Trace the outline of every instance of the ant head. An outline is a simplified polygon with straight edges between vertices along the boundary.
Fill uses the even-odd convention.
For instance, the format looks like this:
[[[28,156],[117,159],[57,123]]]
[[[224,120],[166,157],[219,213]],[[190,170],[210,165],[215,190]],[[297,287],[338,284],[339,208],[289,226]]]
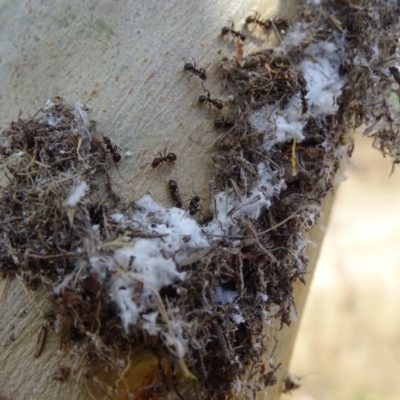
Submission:
[[[194,65],[191,63],[185,63],[184,68],[186,70],[190,71],[194,69]]]
[[[210,93],[205,87],[202,81],[201,85],[203,89],[207,94],[207,97],[210,98]]]
[[[177,189],[177,184],[175,180],[170,180],[168,184],[170,189],[173,190]]]
[[[246,24],[250,24],[254,22],[256,18],[255,16],[248,16],[247,18],[246,16],[245,22]]]
[[[301,88],[300,89],[300,93],[302,96],[306,96],[309,91],[308,87],[303,87]]]
[[[201,103],[205,103],[207,101],[207,97],[205,95],[201,95],[200,97],[199,95],[199,102]]]

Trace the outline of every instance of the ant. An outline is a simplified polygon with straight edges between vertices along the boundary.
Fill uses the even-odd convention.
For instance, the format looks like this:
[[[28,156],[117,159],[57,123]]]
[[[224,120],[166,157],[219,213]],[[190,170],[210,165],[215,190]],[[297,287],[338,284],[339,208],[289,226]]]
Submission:
[[[232,36],[240,38],[240,40],[244,41],[246,38],[246,36],[241,32],[234,30],[234,24],[232,21],[231,27],[226,27],[226,26],[221,29],[221,35],[224,36],[230,33]]]
[[[206,91],[207,95],[208,96],[203,95],[199,96],[199,103],[204,103],[208,102],[210,106],[210,104],[211,104],[218,109],[221,110],[224,106],[222,102],[222,101],[215,99],[211,99],[210,94],[210,92],[206,89],[205,89],[203,85],[203,89]]]
[[[234,122],[233,122],[228,119],[224,117],[219,117],[214,120],[214,127],[219,130],[232,128],[231,127],[234,125]]]
[[[263,27],[266,31],[270,31],[273,26],[275,26],[276,30],[279,31],[286,30],[289,26],[288,22],[287,21],[283,19],[279,19],[271,18],[265,21],[260,20],[259,18],[259,14],[257,13],[256,12],[255,16],[248,16],[245,21],[246,25],[247,24],[255,23]]]
[[[178,208],[182,208],[182,201],[177,184],[175,180],[170,180],[168,184],[171,196],[171,197],[176,203],[176,207]]]
[[[263,21],[259,19],[260,14],[256,13],[255,16],[249,16],[245,19],[245,23],[248,24],[255,23],[261,26],[266,30],[269,31],[272,27],[272,22],[271,20]]]
[[[159,153],[160,157],[158,157],[154,158],[153,163],[152,161],[151,167],[154,169],[160,166],[165,162],[170,165],[170,164],[174,163],[177,159],[177,158],[176,154],[171,152],[166,155],[166,148],[164,151],[164,157],[160,151]]]
[[[201,214],[201,211],[202,207],[199,203],[200,201],[200,197],[196,195],[190,199],[189,207],[188,207],[190,216],[194,216],[199,210]]]
[[[107,225],[107,214],[108,210],[106,206],[102,204],[97,203],[93,204],[88,204],[87,208],[90,220],[91,225],[98,225],[101,236],[104,236],[104,229]]]
[[[271,24],[273,24],[277,30],[281,32],[282,34],[282,31],[286,31],[289,27],[289,22],[283,19],[271,19]]]
[[[91,222],[95,225],[99,225],[103,228],[103,215],[107,213],[108,210],[106,206],[104,205],[93,204],[89,204],[88,207],[89,215]]]
[[[191,72],[191,74],[188,79],[189,79],[194,75],[200,76],[199,77],[200,79],[205,80],[207,79],[206,73],[206,69],[202,68],[198,69],[196,69],[196,63],[194,60],[194,64],[190,63],[185,63],[184,68],[186,70]]]
[[[270,366],[272,369],[267,373],[262,376],[264,383],[265,386],[274,386],[277,382],[278,381],[276,375],[275,376],[276,371],[280,368],[281,364],[282,363],[280,363],[275,366]],[[265,370],[265,365],[264,368]]]
[[[105,144],[107,149],[109,153],[111,153],[113,157],[113,161],[116,163],[120,161],[121,160],[121,156],[120,153],[117,152],[117,149],[120,149],[117,145],[113,146],[109,137],[103,137],[103,144]]]
[[[389,67],[389,71],[398,84],[400,84],[400,75],[399,70],[395,67],[391,66],[393,67]]]
[[[305,96],[306,96],[309,91],[310,90],[306,87],[302,87],[301,89],[300,87],[300,94],[302,106],[302,114],[303,116],[306,112],[307,114],[309,104]]]
[[[213,220],[213,216],[209,216],[207,217],[203,217],[203,218],[199,223],[198,221],[198,225],[202,226],[206,226]]]

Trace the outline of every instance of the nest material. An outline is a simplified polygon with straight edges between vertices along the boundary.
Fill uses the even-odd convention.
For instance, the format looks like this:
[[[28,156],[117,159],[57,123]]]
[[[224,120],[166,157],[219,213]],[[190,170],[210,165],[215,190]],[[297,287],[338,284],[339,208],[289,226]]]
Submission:
[[[240,389],[245,396],[252,399],[253,393],[277,382],[275,374],[280,362],[265,367],[262,355],[272,350],[263,347],[263,328],[270,318],[279,318],[282,324],[290,325],[295,311],[293,284],[298,280],[304,281],[308,260],[304,250],[308,242],[307,232],[319,214],[320,202],[329,192],[343,152],[347,131],[366,124],[366,134],[373,136],[377,147],[400,164],[398,130],[393,103],[389,102],[394,82],[400,83],[400,77],[396,66],[399,10],[395,2],[382,0],[359,5],[352,1],[323,1],[321,5],[304,7],[300,19],[290,24],[307,32],[301,43],[263,50],[244,58],[239,45],[237,59],[221,61],[221,80],[235,101],[215,125],[223,131],[216,145],[218,151],[214,159],[217,171],[211,185],[213,193],[229,192],[242,202],[227,215],[235,222],[236,234],[212,239],[216,245],[197,257],[180,264],[179,273],[185,272],[185,279],[168,284],[143,306],[147,313],[159,311],[158,324],[170,328],[178,323],[187,349],[171,351],[161,327],[160,334],[150,335],[140,324],[124,329],[115,300],[105,288],[112,275],[99,276],[86,271],[89,258],[110,256],[122,242],[121,237],[144,237],[143,230],[114,224],[108,209],[96,199],[96,193],[104,188],[114,197],[115,207],[122,215],[129,216],[133,210],[124,209],[118,202],[109,173],[109,159],[105,143],[94,137],[95,125],[87,120],[85,109],[80,105],[70,107],[58,98],[50,102],[32,118],[14,122],[1,134],[0,153],[10,183],[0,191],[0,210],[2,229],[0,248],[0,270],[4,273],[23,273],[31,280],[39,278],[51,294],[52,306],[47,316],[52,325],[63,326],[65,343],[77,343],[86,354],[89,368],[101,358],[116,363],[118,353],[146,344],[159,359],[159,382],[150,392],[162,398],[170,389],[165,376],[173,374],[173,390],[181,397],[174,372],[177,366],[197,376],[197,398],[219,398],[230,391],[239,378],[244,376]],[[298,69],[308,45],[322,41],[342,43],[340,73],[344,83],[336,113],[316,118],[311,114],[304,118],[303,140],[278,141],[267,150],[263,145],[266,136],[249,123],[250,116],[261,107],[284,109],[293,96],[300,96],[304,114],[309,110],[302,89],[308,86],[307,77]],[[268,207],[264,207],[256,219],[237,214],[250,198],[252,189],[259,179],[259,164],[264,165],[273,182],[284,182]],[[85,182],[78,201],[65,202]],[[135,292],[143,293],[143,282],[136,281]],[[221,301],[221,294],[233,293],[231,301]],[[138,399],[149,393],[136,392]]]
[[[1,192],[2,237],[0,250],[2,263],[1,268],[3,272],[29,271],[32,276],[39,274],[54,280],[70,271],[76,259],[82,256],[79,252],[86,229],[89,224],[89,214],[78,207],[72,220],[76,218],[83,222],[73,227],[66,217],[66,209],[62,203],[76,184],[86,180],[90,181],[98,168],[102,169],[102,162],[96,153],[90,153],[91,145],[89,129],[86,125],[86,121],[82,121],[77,108],[68,107],[59,99],[55,99],[34,117],[26,120],[20,119],[3,132],[1,136],[1,157],[9,183]]]

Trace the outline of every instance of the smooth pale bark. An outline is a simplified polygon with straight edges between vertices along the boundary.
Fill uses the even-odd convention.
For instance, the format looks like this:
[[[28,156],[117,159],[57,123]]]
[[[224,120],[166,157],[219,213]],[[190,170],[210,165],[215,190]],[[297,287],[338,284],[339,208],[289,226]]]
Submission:
[[[199,2],[192,0],[184,2],[151,0],[100,2],[93,0],[85,2],[49,2],[4,0],[0,6],[0,78],[3,88],[0,98],[1,127],[5,128],[10,121],[35,112],[48,97],[61,96],[68,102],[82,101],[92,108],[91,118],[96,120],[99,134],[108,136],[125,151],[130,150],[134,156],[125,158],[119,165],[120,176],[115,172],[114,177],[123,202],[129,203],[150,191],[158,202],[169,204],[165,184],[171,173],[179,176],[180,186],[194,189],[201,197],[209,197],[208,184],[213,173],[212,146],[217,137],[212,125],[212,113],[197,105],[197,98],[203,91],[197,79],[188,80],[188,73],[182,70],[184,63],[196,60],[198,66],[204,67],[209,64],[207,86],[214,93],[219,93],[217,63],[224,55],[231,57],[235,51],[234,42],[220,37],[220,28],[234,20],[239,29],[245,17],[256,10],[264,17],[277,16],[289,19],[296,13],[295,1],[236,1],[224,0]],[[0,281],[3,295],[0,304],[1,319],[0,334],[0,397],[19,399],[90,399],[84,378],[80,376],[79,357],[72,351],[66,353],[60,350],[58,338],[50,330],[42,355],[34,358],[37,335],[44,321],[43,315],[47,308],[46,294],[42,291],[29,292],[18,279]],[[283,363],[277,373],[281,379],[286,373],[297,331],[298,320],[289,328],[285,327],[279,332],[280,340],[274,359]],[[175,171],[165,169],[159,173],[152,171],[148,164],[158,152],[166,148],[179,156]],[[131,375],[135,386],[151,368],[151,360],[145,354],[133,355]],[[311,250],[311,272],[315,265],[324,232],[316,226],[311,236],[317,246]],[[307,285],[296,284],[296,307],[302,312],[312,273],[307,276]],[[265,35],[257,28],[246,46],[248,53],[266,44]],[[65,383],[52,378],[60,366],[72,367],[71,374],[76,377]],[[282,388],[279,383],[258,395],[277,400]],[[330,198],[325,202],[324,218],[328,218],[331,202]],[[6,184],[4,172],[0,170],[0,184]]]

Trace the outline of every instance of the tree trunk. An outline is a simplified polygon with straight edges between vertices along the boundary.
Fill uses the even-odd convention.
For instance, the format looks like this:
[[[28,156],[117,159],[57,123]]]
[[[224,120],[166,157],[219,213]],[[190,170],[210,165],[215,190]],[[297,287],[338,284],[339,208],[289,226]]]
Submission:
[[[0,70],[4,91],[0,98],[2,127],[21,116],[32,115],[48,97],[61,96],[68,102],[82,101],[92,109],[91,116],[97,123],[98,132],[126,151],[130,150],[133,156],[123,160],[113,172],[118,193],[127,204],[149,192],[159,202],[169,204],[165,190],[165,181],[178,173],[181,186],[194,189],[201,198],[209,198],[208,186],[214,170],[209,158],[217,136],[209,132],[213,113],[197,106],[197,97],[204,92],[196,77],[187,80],[189,75],[183,68],[184,62],[196,62],[198,68],[207,66],[207,88],[217,87],[217,63],[224,56],[231,57],[236,51],[236,44],[220,36],[221,27],[240,20],[256,9],[263,17],[274,16],[290,20],[296,11],[296,0],[267,2],[242,0],[235,2],[220,0],[216,2],[176,1],[162,2],[152,0],[130,2],[104,2],[90,1],[83,4],[56,1],[52,3],[4,1],[0,11],[2,36]],[[0,398],[15,399],[77,399],[106,398],[91,380],[80,374],[80,359],[73,350],[61,351],[58,337],[47,328],[47,338],[41,356],[35,357],[38,336],[45,322],[44,315],[48,308],[46,294],[43,290],[31,291],[20,279],[7,277],[2,282],[0,344],[1,381]],[[282,364],[277,370],[278,384],[266,387],[260,398],[277,399],[281,393],[299,323],[300,318],[289,327],[269,326],[266,348],[271,349],[278,340],[273,357]],[[309,249],[310,265],[305,285],[298,281],[295,288],[295,304],[301,315],[323,237],[322,227],[327,225],[333,197],[328,197],[323,206],[323,216],[310,234],[315,247]],[[130,368],[117,385],[135,387],[157,366],[157,361],[145,352],[121,356],[130,359]],[[149,164],[156,155],[165,149],[180,155],[175,170],[164,169],[159,173],[152,171]],[[265,37],[257,33],[245,51],[250,52],[266,44]],[[116,375],[99,372],[100,379],[112,384],[118,379]],[[7,184],[4,171],[0,171],[3,185]],[[265,354],[265,364],[269,362],[270,354]],[[127,398],[125,394],[115,398]]]

